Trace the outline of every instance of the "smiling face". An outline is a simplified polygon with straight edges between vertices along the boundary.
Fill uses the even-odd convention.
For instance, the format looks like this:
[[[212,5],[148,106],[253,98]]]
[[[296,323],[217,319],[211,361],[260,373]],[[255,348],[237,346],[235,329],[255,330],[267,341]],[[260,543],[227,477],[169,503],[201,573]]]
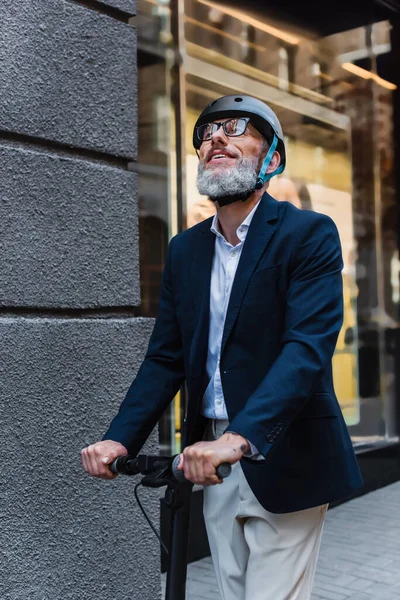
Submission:
[[[221,206],[240,200],[245,201],[254,193],[260,168],[268,148],[268,144],[264,137],[249,123],[244,133],[239,136],[227,136],[221,126],[213,134],[209,140],[203,141],[199,151],[200,160],[198,169],[197,186],[200,194],[208,196],[212,201],[217,202]],[[217,122],[222,124],[230,119],[226,119]]]
[[[250,122],[242,135],[235,137],[229,137],[225,135],[222,127],[212,134],[211,139],[203,142],[200,147],[199,153],[199,157],[205,168],[218,171],[235,165],[239,159],[259,159],[261,153],[265,148],[265,139]],[[214,122],[223,123],[231,119],[227,118]]]

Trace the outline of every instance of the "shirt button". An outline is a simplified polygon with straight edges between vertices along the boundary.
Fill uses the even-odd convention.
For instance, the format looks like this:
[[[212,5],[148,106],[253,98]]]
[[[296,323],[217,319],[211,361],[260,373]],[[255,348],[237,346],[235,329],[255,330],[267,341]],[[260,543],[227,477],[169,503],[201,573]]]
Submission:
[[[218,400],[217,403],[217,405],[222,405],[222,401],[220,400]]]
[[[231,250],[230,254],[233,258],[234,257],[236,256],[236,252],[232,251]]]

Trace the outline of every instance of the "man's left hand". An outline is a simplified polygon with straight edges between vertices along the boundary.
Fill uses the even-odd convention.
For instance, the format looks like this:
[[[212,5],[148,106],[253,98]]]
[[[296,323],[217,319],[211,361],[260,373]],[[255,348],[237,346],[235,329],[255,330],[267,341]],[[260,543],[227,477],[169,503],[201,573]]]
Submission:
[[[233,464],[239,461],[249,449],[249,443],[245,438],[240,435],[231,433],[225,433],[218,439],[214,441],[209,441],[199,442],[187,447],[181,455],[178,468],[184,471],[185,478],[193,483],[201,485],[215,485],[223,482],[216,474],[216,468],[222,463],[227,462]]]

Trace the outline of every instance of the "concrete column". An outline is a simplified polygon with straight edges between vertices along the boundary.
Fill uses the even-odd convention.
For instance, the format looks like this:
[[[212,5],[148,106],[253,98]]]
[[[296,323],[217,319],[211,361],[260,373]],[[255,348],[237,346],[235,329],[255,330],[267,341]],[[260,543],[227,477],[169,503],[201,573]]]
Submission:
[[[141,362],[153,324],[152,320],[134,317],[139,302],[137,178],[127,164],[135,160],[137,134],[136,101],[136,31],[128,22],[135,10],[135,0],[2,0],[0,10],[0,88],[3,94],[0,107],[0,421],[2,425],[0,501],[0,600],[155,600],[160,597],[159,545],[135,504],[133,494],[134,480],[119,478],[111,483],[89,479],[80,468],[80,448],[101,438]],[[158,527],[158,495],[142,491],[143,502]],[[149,442],[150,450],[157,452],[156,435]]]

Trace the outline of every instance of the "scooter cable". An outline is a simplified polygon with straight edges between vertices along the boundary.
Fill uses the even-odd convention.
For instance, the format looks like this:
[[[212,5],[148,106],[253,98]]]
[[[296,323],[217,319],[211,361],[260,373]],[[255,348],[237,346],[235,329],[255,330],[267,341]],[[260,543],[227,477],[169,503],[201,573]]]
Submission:
[[[138,482],[135,486],[134,488],[134,492],[135,498],[139,507],[141,511],[151,528],[153,532],[156,536],[160,543],[163,549],[166,553],[168,555],[169,553],[167,548],[163,542],[160,536],[155,527],[146,513],[144,508],[139,498],[138,491],[139,486],[143,486],[142,482]]]

